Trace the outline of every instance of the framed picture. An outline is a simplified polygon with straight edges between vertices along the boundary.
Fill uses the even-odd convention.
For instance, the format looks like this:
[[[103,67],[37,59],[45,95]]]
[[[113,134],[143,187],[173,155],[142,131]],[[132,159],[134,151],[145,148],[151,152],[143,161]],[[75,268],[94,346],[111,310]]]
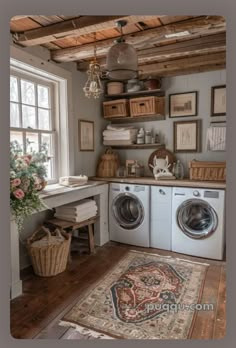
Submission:
[[[195,120],[191,121],[180,121],[174,122],[174,152],[199,152],[200,150],[200,140],[201,136],[200,131],[201,120],[193,121]]]
[[[212,87],[211,92],[211,116],[221,116],[226,115],[226,85],[222,85],[220,86],[216,86]]]
[[[80,151],[94,151],[94,122],[92,121],[83,120],[79,120],[79,145]]]
[[[180,117],[197,116],[197,114],[198,94],[197,91],[182,93],[170,94],[169,97],[169,118]]]

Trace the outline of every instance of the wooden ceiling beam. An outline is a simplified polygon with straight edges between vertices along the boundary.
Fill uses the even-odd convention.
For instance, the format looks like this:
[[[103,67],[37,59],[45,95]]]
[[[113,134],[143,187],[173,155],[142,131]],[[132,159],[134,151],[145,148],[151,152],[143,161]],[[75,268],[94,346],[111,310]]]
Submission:
[[[150,19],[156,18],[159,16],[82,16],[77,18],[76,18],[49,25],[41,28],[29,30],[23,33],[15,34],[14,37],[16,43],[26,46],[41,45],[53,41],[64,38],[68,38],[78,36],[90,34],[99,31],[113,28],[116,26],[115,21],[122,19],[126,19],[128,24],[135,23],[140,21],[144,21]]]
[[[138,64],[143,65],[149,63],[153,61],[159,61],[177,58],[185,56],[195,55],[199,55],[217,52],[222,52],[226,50],[226,36],[225,32],[220,34],[211,35],[198,38],[184,41],[168,45],[141,50],[137,52],[138,56]],[[77,62],[77,70],[83,71],[87,69],[89,64],[89,60],[88,62]],[[105,68],[106,62],[106,58],[102,58],[97,60],[103,69]]]
[[[167,25],[125,35],[126,42],[131,44],[138,49],[145,49],[155,44],[168,40],[165,35],[187,31],[189,32],[189,37],[196,34],[200,35],[205,34],[212,34],[225,31],[225,21],[223,17],[219,16],[203,16]],[[91,58],[94,53],[94,43],[86,44],[77,47],[77,46],[54,51],[51,51],[51,59],[57,62],[65,62],[82,60]],[[96,42],[97,52],[97,57],[105,56],[110,48],[114,43],[114,39],[104,39]]]
[[[210,64],[202,65],[199,67],[189,67],[191,68],[186,67],[185,69],[173,70],[165,71],[161,71],[157,73],[152,74],[153,77],[164,77],[179,76],[192,74],[197,73],[212,71],[221,70],[226,68],[226,64],[224,63],[217,63],[215,64]],[[145,74],[141,77],[145,78]]]
[[[169,73],[176,73],[188,69],[188,71],[199,69],[204,66],[223,65],[225,66],[226,62],[226,52],[219,52],[221,53],[205,54],[205,55],[186,58],[181,58],[173,60],[146,65],[144,65],[139,67],[140,71],[140,76],[157,75],[161,75]]]

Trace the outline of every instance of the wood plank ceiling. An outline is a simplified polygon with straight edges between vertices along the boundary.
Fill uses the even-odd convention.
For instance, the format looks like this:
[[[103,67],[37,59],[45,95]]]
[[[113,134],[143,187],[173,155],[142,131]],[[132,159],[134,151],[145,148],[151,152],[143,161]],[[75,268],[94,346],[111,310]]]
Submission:
[[[43,16],[16,16],[11,19],[10,28],[15,43],[24,47],[40,45],[50,50],[51,59],[57,63],[66,62],[76,62],[78,70],[87,70],[89,61],[93,58],[95,42],[98,60],[104,70],[106,65],[106,56],[109,49],[114,43],[115,39],[121,35],[115,23],[119,19],[127,19],[127,24],[123,29],[124,37],[127,43],[131,44],[137,49],[140,77],[153,76],[167,76],[189,74],[197,72],[216,70],[226,67],[226,23],[224,17],[218,16],[124,16]]]

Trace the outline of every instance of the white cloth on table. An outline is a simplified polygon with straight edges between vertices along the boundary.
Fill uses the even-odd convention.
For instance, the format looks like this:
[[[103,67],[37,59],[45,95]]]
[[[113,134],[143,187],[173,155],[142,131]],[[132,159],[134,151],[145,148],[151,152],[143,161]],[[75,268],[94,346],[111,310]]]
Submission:
[[[212,127],[208,128],[207,133],[207,150],[214,151],[225,151],[226,149],[226,127],[224,126],[218,126],[220,127],[214,126],[216,127]]]

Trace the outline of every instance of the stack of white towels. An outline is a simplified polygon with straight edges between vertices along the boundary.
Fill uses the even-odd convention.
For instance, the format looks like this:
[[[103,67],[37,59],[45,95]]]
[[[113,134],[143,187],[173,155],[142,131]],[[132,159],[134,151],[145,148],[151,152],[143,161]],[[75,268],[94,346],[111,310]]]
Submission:
[[[84,175],[81,175],[77,176],[70,176],[60,177],[59,180],[59,184],[63,186],[74,187],[83,185],[87,183],[88,179],[88,177]]]
[[[119,127],[108,125],[106,130],[103,131],[103,144],[107,146],[118,145],[129,145],[135,143],[136,143],[138,130],[137,128],[129,127]]]
[[[56,210],[55,217],[56,217],[63,220],[75,222],[79,222],[78,223],[91,218],[97,215],[98,208],[97,207],[96,202],[92,199],[85,199],[78,202],[76,202],[62,206],[56,208]]]

